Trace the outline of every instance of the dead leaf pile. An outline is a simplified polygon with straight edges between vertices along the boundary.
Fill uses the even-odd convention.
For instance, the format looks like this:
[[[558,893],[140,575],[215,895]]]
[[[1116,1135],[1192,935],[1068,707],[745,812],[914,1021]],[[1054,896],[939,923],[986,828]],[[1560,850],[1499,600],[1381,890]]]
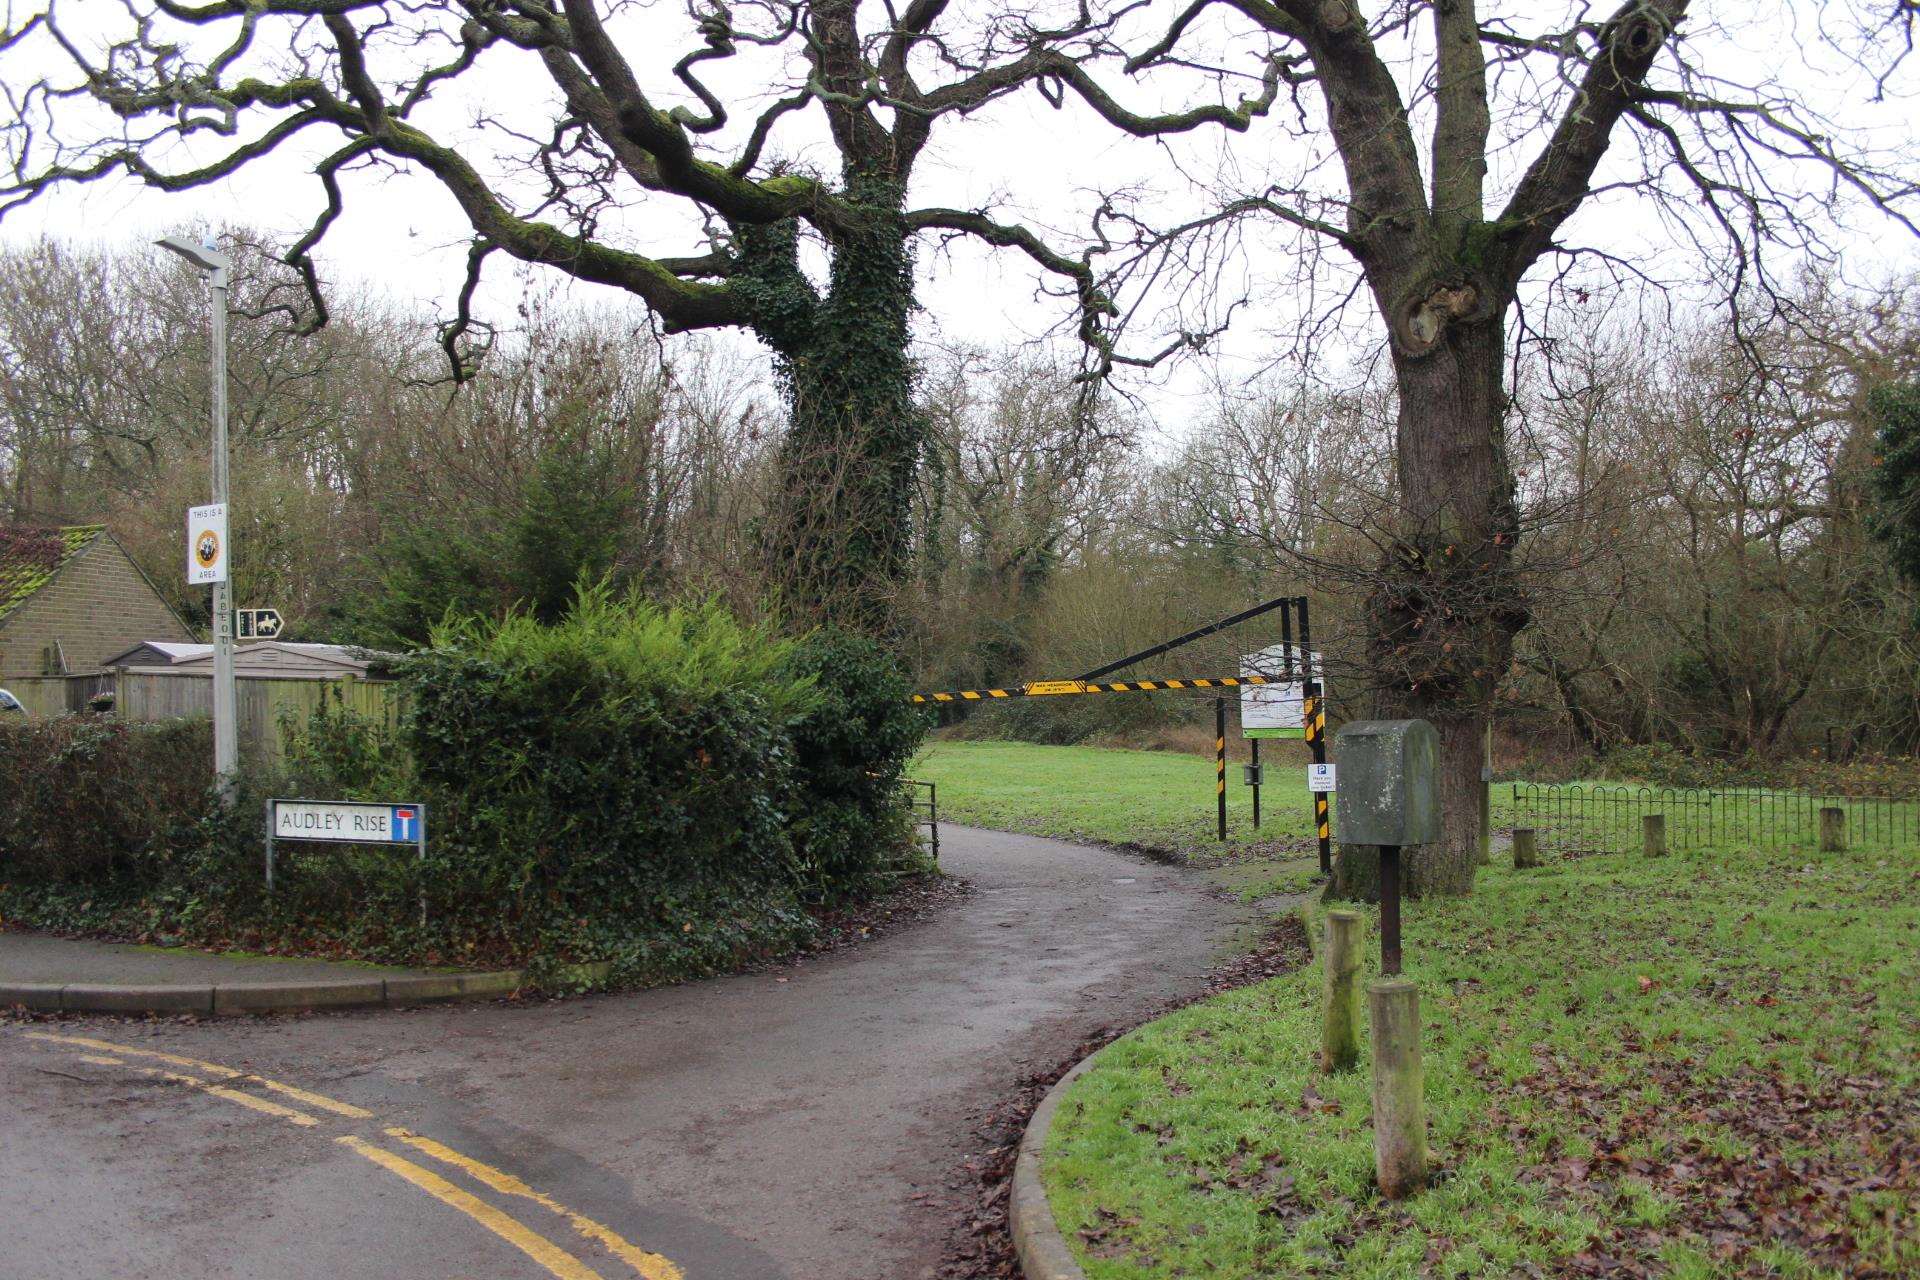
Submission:
[[[1912,1206],[1920,1203],[1920,1090],[1865,1076],[1833,1074],[1809,1085],[1768,1066],[1750,1065],[1728,1075],[1709,1074],[1697,1061],[1633,1047],[1628,1085],[1608,1084],[1587,1067],[1536,1050],[1536,1071],[1511,1084],[1475,1064],[1496,1103],[1490,1119],[1523,1149],[1544,1149],[1548,1157],[1521,1170],[1522,1180],[1546,1185],[1554,1199],[1585,1209],[1607,1226],[1563,1265],[1566,1276],[1639,1277],[1665,1274],[1660,1249],[1676,1239],[1707,1251],[1725,1275],[1776,1274],[1762,1254],[1773,1246],[1788,1246],[1822,1265],[1861,1280],[1893,1280],[1902,1264],[1893,1254],[1904,1231],[1911,1250]],[[1614,1211],[1634,1193],[1633,1182],[1674,1208],[1673,1217],[1657,1227],[1631,1225],[1634,1214]],[[1519,1113],[1548,1117],[1537,1124],[1515,1118]]]

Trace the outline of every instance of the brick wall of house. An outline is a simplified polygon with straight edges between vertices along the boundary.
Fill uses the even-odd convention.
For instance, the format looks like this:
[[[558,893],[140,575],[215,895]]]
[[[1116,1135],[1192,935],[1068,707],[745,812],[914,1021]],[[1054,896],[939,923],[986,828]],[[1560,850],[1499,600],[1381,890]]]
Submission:
[[[66,565],[55,578],[0,622],[0,682],[11,676],[33,676],[45,673],[44,651],[57,639],[65,653],[69,673],[82,674],[99,670],[103,661],[145,640],[190,641],[195,639],[149,584],[118,545],[103,533]]]

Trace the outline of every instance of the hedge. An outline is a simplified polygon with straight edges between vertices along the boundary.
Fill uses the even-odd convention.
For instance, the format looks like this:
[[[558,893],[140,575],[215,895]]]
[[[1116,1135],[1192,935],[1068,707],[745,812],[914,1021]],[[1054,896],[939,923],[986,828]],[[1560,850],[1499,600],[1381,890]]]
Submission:
[[[549,626],[524,616],[443,624],[428,648],[398,663],[408,712],[393,729],[326,707],[307,724],[289,727],[286,775],[248,779],[226,812],[208,794],[206,721],[140,726],[92,717],[0,728],[0,790],[22,797],[0,822],[0,912],[19,920],[115,933],[414,963],[519,963],[556,982],[578,962],[609,961],[615,984],[634,984],[726,969],[753,955],[793,948],[816,928],[809,907],[871,892],[916,857],[898,781],[926,726],[890,656],[871,640],[826,630],[797,640],[741,623],[713,604],[676,610],[587,590],[564,619]],[[282,844],[274,896],[261,887],[261,799],[264,795],[424,800],[430,812],[427,859],[393,848]]]
[[[96,716],[8,722],[0,743],[0,881],[110,888],[159,883],[179,851],[198,842],[213,811],[210,794],[212,746],[211,722],[201,719],[133,724]]]

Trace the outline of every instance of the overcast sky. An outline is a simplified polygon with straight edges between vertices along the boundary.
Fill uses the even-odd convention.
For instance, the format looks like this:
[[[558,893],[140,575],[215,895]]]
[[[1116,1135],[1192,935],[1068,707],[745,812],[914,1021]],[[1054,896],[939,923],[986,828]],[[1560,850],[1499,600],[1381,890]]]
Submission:
[[[991,208],[1049,231],[1070,246],[1099,190],[1131,189],[1154,216],[1169,220],[1204,207],[1224,165],[1227,183],[1242,190],[1274,175],[1337,192],[1337,170],[1320,147],[1297,143],[1272,119],[1235,138],[1210,129],[1163,143],[1127,139],[1072,103],[1057,111],[1030,89],[970,119],[945,122],[915,176],[912,204]],[[121,179],[55,193],[12,215],[0,228],[9,241],[44,233],[122,245],[198,223],[246,223],[289,237],[305,229],[321,199],[310,167],[323,148],[317,145],[279,153],[218,187],[165,196]],[[1782,92],[1806,96],[1875,147],[1910,143],[1913,73],[1903,73],[1892,100],[1871,104],[1864,75],[1818,41],[1854,5],[1775,2],[1769,5],[1695,3],[1697,38],[1719,68],[1743,80],[1774,79]],[[376,290],[446,315],[464,263],[467,229],[450,199],[426,176],[367,171],[349,177],[347,211],[320,252],[324,273],[336,293]],[[1240,378],[1284,348],[1308,285],[1320,296],[1345,286],[1338,268],[1298,281],[1288,238],[1266,231],[1225,282],[1229,291],[1251,290],[1251,302],[1212,360],[1166,378],[1134,379],[1163,428],[1174,430],[1205,407],[1209,371]],[[1060,299],[1034,299],[1036,276],[1020,255],[965,245],[943,253],[928,239],[921,251],[923,339],[993,344],[1042,334],[1066,315]],[[484,154],[500,154],[501,140],[474,128],[480,112],[534,134],[551,118],[552,84],[529,54],[490,51],[480,73],[441,93],[422,121],[441,139],[465,138]],[[1669,225],[1644,201],[1620,195],[1595,202],[1567,229],[1573,238],[1649,263],[1661,277],[1680,281],[1700,273]],[[663,103],[687,99],[669,73],[672,63],[695,44],[678,0],[662,0],[627,13],[614,29],[649,89]],[[1847,275],[1863,281],[1919,261],[1910,235],[1843,205],[1837,209]],[[720,146],[730,152],[759,107],[793,82],[794,65],[778,58],[745,55],[712,68],[711,80],[739,109]],[[623,246],[664,255],[700,250],[692,222],[674,201],[639,199],[609,223],[609,238]],[[1513,175],[1540,145],[1523,105],[1536,87],[1511,75],[1496,85],[1496,129],[1515,132],[1518,145],[1495,156],[1490,192],[1496,207]],[[1129,82],[1111,66],[1101,74],[1132,107],[1181,106],[1212,90],[1191,76]],[[770,150],[794,163],[832,170],[818,112],[788,117]],[[1196,55],[1257,71],[1260,41],[1226,21],[1190,45]],[[492,318],[508,320],[521,283],[502,255],[496,255],[481,306]],[[63,22],[84,43],[111,30],[116,4],[63,6]],[[1483,4],[1482,13],[1518,13],[1521,30],[1539,30],[1569,6],[1559,3]],[[0,57],[0,78],[16,89],[45,65],[45,49],[28,49]],[[1387,49],[1408,94],[1429,62],[1418,42]],[[620,295],[542,272],[570,296],[605,303]],[[213,153],[177,148],[161,159],[178,168]],[[1617,177],[1630,169],[1631,147],[1618,147]],[[1258,87],[1245,79],[1225,91],[1233,99]],[[494,176],[511,170],[503,159],[481,162]],[[1730,31],[1713,25],[1721,13],[1742,24]]]

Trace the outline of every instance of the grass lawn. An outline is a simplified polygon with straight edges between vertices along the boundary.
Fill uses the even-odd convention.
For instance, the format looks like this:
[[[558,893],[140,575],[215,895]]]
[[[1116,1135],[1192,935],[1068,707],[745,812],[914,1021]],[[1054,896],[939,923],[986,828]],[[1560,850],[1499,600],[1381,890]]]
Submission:
[[[1209,863],[1260,855],[1312,853],[1310,798],[1305,787],[1306,748],[1298,742],[1276,742],[1263,747],[1268,784],[1262,788],[1262,827],[1252,827],[1250,789],[1242,784],[1240,763],[1230,763],[1228,772],[1229,840],[1224,846],[1216,839],[1215,766],[1211,758],[1184,753],[1045,746],[1016,742],[942,741],[931,743],[911,767],[912,776],[937,783],[941,818],[960,823],[1098,843],[1135,845],[1183,859]]]
[[[1395,1205],[1373,1192],[1367,1069],[1331,1078],[1316,1072],[1319,973],[1311,968],[1182,1011],[1120,1040],[1072,1089],[1057,1116],[1044,1173],[1061,1225],[1092,1280],[1177,1277],[1658,1276],[1912,1277],[1920,1272],[1920,852],[1819,854],[1804,848],[1775,853],[1705,850],[1654,860],[1619,854],[1555,862],[1528,873],[1488,867],[1471,899],[1408,904],[1405,966],[1422,990],[1430,1132],[1439,1174],[1428,1191]]]

